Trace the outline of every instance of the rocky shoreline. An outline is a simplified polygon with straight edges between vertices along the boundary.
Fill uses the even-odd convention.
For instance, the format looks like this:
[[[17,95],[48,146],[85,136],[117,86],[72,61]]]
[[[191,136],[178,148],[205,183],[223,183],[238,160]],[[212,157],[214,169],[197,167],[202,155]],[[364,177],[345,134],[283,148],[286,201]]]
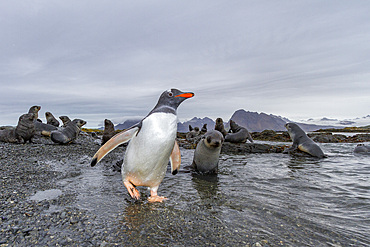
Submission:
[[[167,207],[151,210],[153,206],[142,202],[124,200],[131,205],[128,210],[136,210],[136,204],[141,204],[138,208],[149,207],[150,218],[145,217],[146,223],[143,227],[133,228],[114,219],[108,220],[103,220],[95,213],[77,206],[79,194],[74,190],[68,190],[66,186],[69,180],[78,179],[84,170],[90,170],[90,159],[100,146],[100,137],[83,132],[74,143],[67,145],[60,145],[52,143],[48,138],[42,137],[38,139],[38,143],[17,144],[5,143],[0,143],[0,199],[1,203],[0,208],[0,247],[15,246],[120,246],[124,245],[143,246],[150,246],[150,243],[159,244],[155,236],[163,236],[162,226],[170,225],[174,229],[185,234],[180,240],[190,245],[198,245],[202,238],[199,234],[200,227],[202,228],[218,224],[217,219],[206,217],[200,212],[193,216],[189,215],[189,211],[177,210]],[[241,236],[235,236],[227,230],[220,230],[217,242],[221,245],[237,245],[244,242],[246,246],[263,246],[258,243],[247,244],[245,237]],[[101,165],[103,170],[112,170],[112,165],[121,158],[125,147],[119,147],[107,156]],[[121,212],[118,218],[125,218],[127,213],[131,213],[135,216],[141,212]],[[168,216],[173,214],[172,210],[176,210],[176,216],[179,220],[174,221]],[[163,245],[177,244],[169,238]],[[183,226],[184,222],[189,222],[190,218],[193,223]],[[206,231],[213,231],[211,228]],[[120,190],[124,194],[124,189]],[[193,238],[189,236],[199,236]],[[67,181],[61,184],[63,180]]]

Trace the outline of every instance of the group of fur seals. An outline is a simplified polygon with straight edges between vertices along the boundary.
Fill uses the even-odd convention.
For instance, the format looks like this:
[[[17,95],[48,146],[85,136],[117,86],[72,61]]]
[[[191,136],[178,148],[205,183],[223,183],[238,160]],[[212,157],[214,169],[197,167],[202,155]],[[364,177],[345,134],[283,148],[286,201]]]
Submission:
[[[285,126],[293,142],[292,146],[284,151],[284,153],[289,153],[298,149],[313,156],[318,158],[322,158],[326,157],[326,156],[321,149],[313,140],[309,138],[306,134],[297,124],[293,123],[286,123]]]
[[[177,108],[183,101],[194,96],[194,93],[189,92],[185,93],[177,89],[170,89],[162,93],[155,107],[151,110],[147,116],[138,123],[114,136],[101,147],[92,158],[91,166],[95,165],[106,155],[118,146],[130,140],[126,150],[122,170],[122,174],[123,182],[131,197],[136,199],[140,199],[140,192],[134,187],[139,186],[145,186],[150,188],[150,197],[147,199],[151,202],[162,201],[167,198],[157,195],[158,188],[166,173],[168,162],[170,159],[172,175],[178,172],[181,161],[180,149],[176,141],[177,129]]]
[[[28,113],[20,116],[16,128],[11,128],[3,130],[0,130],[0,141],[4,142],[15,143],[26,143],[27,141],[32,142],[32,139],[36,133],[34,123],[36,116],[34,113]]]
[[[225,142],[240,143],[245,143],[248,139],[252,144],[253,142],[253,140],[248,130],[245,128],[239,125],[232,120],[229,121],[230,125],[230,130],[232,131],[231,133],[227,133],[225,137]]]
[[[5,130],[1,130],[0,133],[0,141],[4,142],[15,143],[21,143],[32,142],[32,138],[33,138],[36,132],[36,131],[34,123],[37,120],[38,116],[38,111],[39,111],[41,107],[39,106],[32,106],[26,114],[23,114],[19,117],[17,125],[15,128],[10,128]]]
[[[192,139],[200,135],[201,133],[199,129],[199,127],[195,127],[193,128],[190,124],[189,127],[189,131],[186,135],[186,140],[190,141]]]
[[[34,121],[34,126],[37,133],[44,136],[48,136],[54,143],[61,144],[68,144],[74,141],[77,137],[80,132],[82,126],[86,124],[86,121],[79,119],[75,119],[71,121],[68,116],[62,116],[58,117],[63,121],[63,127],[58,127],[60,123],[53,115],[51,112],[45,112],[45,116],[47,120],[47,123],[43,123],[40,121]],[[37,116],[38,116],[38,113],[41,108],[40,106],[33,106],[28,110]]]

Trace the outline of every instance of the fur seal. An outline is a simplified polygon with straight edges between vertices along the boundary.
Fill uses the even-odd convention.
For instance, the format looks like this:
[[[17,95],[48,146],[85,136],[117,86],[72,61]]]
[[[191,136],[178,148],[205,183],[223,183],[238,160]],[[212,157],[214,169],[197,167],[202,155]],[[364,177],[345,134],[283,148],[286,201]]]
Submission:
[[[204,124],[201,129],[201,134],[205,134],[207,131],[207,124]]]
[[[75,119],[66,126],[68,127],[63,128],[60,130],[51,131],[51,139],[54,143],[63,144],[68,144],[75,140],[80,132],[82,126],[86,124],[86,121],[79,119]]]
[[[50,136],[51,132],[51,131],[55,131],[59,129],[58,128],[52,125],[43,123],[39,121],[35,120],[34,123],[35,128],[38,135],[49,136]]]
[[[0,131],[0,141],[4,142],[15,143],[26,143],[27,141],[32,142],[32,139],[35,134],[35,130],[34,123],[35,117],[36,117],[34,113],[28,113],[20,116],[16,128],[10,128],[3,130]]]
[[[248,139],[252,144],[253,142],[253,140],[248,130],[244,127],[238,125],[235,121],[231,120],[230,121],[230,129],[232,132],[227,134],[225,137],[225,142],[239,143],[243,143],[247,141]]]
[[[298,149],[311,155],[315,157],[322,158],[326,157],[326,156],[321,149],[313,140],[309,138],[306,134],[297,124],[293,123],[288,123],[284,125],[286,127],[291,138],[293,142],[292,146],[284,151],[284,153],[288,153]]]
[[[67,116],[62,116],[58,117],[60,118],[63,124],[61,127],[66,127],[71,121],[71,119]]]
[[[20,143],[20,141],[16,136],[15,132],[15,128],[13,127],[9,128],[8,128],[1,130],[0,131],[0,140],[1,142],[12,143]]]
[[[354,149],[354,151],[352,152],[357,153],[366,154],[370,154],[370,146],[362,144],[358,144]]]
[[[41,106],[38,106],[37,105],[30,107],[29,111],[28,112],[28,113],[32,113],[35,114],[35,120],[39,119],[38,118],[38,113],[41,108]]]
[[[51,112],[45,112],[45,116],[47,121],[47,124],[54,125],[52,126],[59,127],[60,123],[59,122],[53,115]]]
[[[106,119],[105,118],[104,125],[104,129],[103,134],[102,141],[101,145],[103,145],[110,139],[115,135],[115,130],[114,125],[110,120]]]
[[[190,141],[192,139],[200,135],[199,127],[195,127],[193,128],[190,124],[189,127],[189,131],[186,135],[186,140]]]
[[[222,144],[224,140],[222,133],[216,130],[211,130],[206,133],[202,138],[198,144],[195,150],[194,155],[192,166],[195,170],[204,173],[217,173],[218,171],[219,156],[221,151]]]
[[[151,202],[161,202],[167,198],[158,196],[157,191],[160,184],[165,176],[169,160],[171,164],[172,175],[177,173],[181,163],[181,157],[179,147],[176,141],[177,129],[177,108],[183,101],[194,96],[191,92],[184,93],[177,89],[170,89],[162,93],[155,107],[151,110],[147,116],[138,123],[114,136],[99,149],[92,159],[91,166],[95,165],[106,155],[118,146],[126,142],[130,141],[126,150],[122,170],[122,174],[123,182],[131,197],[136,199],[140,199],[140,193],[134,186],[145,186],[150,188],[151,196],[147,199]]]
[[[15,133],[17,138],[22,140],[24,143],[28,141],[32,143],[32,139],[36,132],[34,122],[36,119],[36,115],[33,113],[28,113],[20,116],[19,119],[17,127],[15,129]]]
[[[215,126],[215,130],[217,130],[222,133],[224,137],[227,135],[227,131],[225,129],[224,124],[222,118],[217,118],[216,121]]]
[[[34,126],[36,131],[36,134],[39,135],[50,136],[50,132],[54,130],[57,130],[57,127],[54,126],[49,124],[41,123],[43,122],[39,119],[38,118],[38,113],[41,108],[41,106],[38,106],[37,105],[30,107],[28,114],[29,113],[33,113],[35,116],[34,122]]]

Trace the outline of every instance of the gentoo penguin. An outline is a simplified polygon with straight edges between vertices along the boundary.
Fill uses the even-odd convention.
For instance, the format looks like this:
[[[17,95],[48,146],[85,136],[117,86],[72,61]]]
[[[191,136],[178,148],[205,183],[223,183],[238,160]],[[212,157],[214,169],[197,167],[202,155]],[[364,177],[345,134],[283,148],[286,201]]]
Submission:
[[[126,151],[122,168],[122,174],[123,182],[129,193],[132,198],[139,199],[140,195],[139,191],[134,186],[145,186],[150,188],[151,196],[148,198],[149,202],[162,202],[165,198],[157,195],[157,190],[165,175],[169,159],[170,161],[172,174],[176,174],[180,166],[181,158],[179,147],[176,141],[177,127],[177,108],[183,101],[194,96],[194,93],[190,92],[184,93],[177,89],[171,89],[162,93],[156,105],[145,118],[128,129],[115,135],[98,150],[92,159],[91,166],[95,165],[106,155],[118,146],[130,140]]]

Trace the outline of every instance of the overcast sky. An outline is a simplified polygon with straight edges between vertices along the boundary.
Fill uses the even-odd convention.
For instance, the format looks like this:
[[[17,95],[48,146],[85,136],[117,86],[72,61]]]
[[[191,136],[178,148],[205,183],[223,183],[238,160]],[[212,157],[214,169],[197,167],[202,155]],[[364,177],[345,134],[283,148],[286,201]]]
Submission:
[[[159,1],[73,1],[68,0],[58,1],[45,0],[25,1],[0,1],[0,125],[16,125],[20,115],[27,112],[31,105],[41,105],[40,118],[44,120],[44,113],[49,110],[56,116],[67,115],[71,118],[82,118],[88,122],[87,127],[97,127],[106,118],[118,121],[134,117],[143,117],[154,107],[160,94],[171,87],[194,92],[196,96],[182,103],[178,110],[179,120],[185,120],[194,117],[221,117],[227,121],[236,110],[241,109],[283,116],[293,120],[325,117],[342,119],[360,117],[370,114],[370,1],[326,0],[254,1],[245,0]]]

